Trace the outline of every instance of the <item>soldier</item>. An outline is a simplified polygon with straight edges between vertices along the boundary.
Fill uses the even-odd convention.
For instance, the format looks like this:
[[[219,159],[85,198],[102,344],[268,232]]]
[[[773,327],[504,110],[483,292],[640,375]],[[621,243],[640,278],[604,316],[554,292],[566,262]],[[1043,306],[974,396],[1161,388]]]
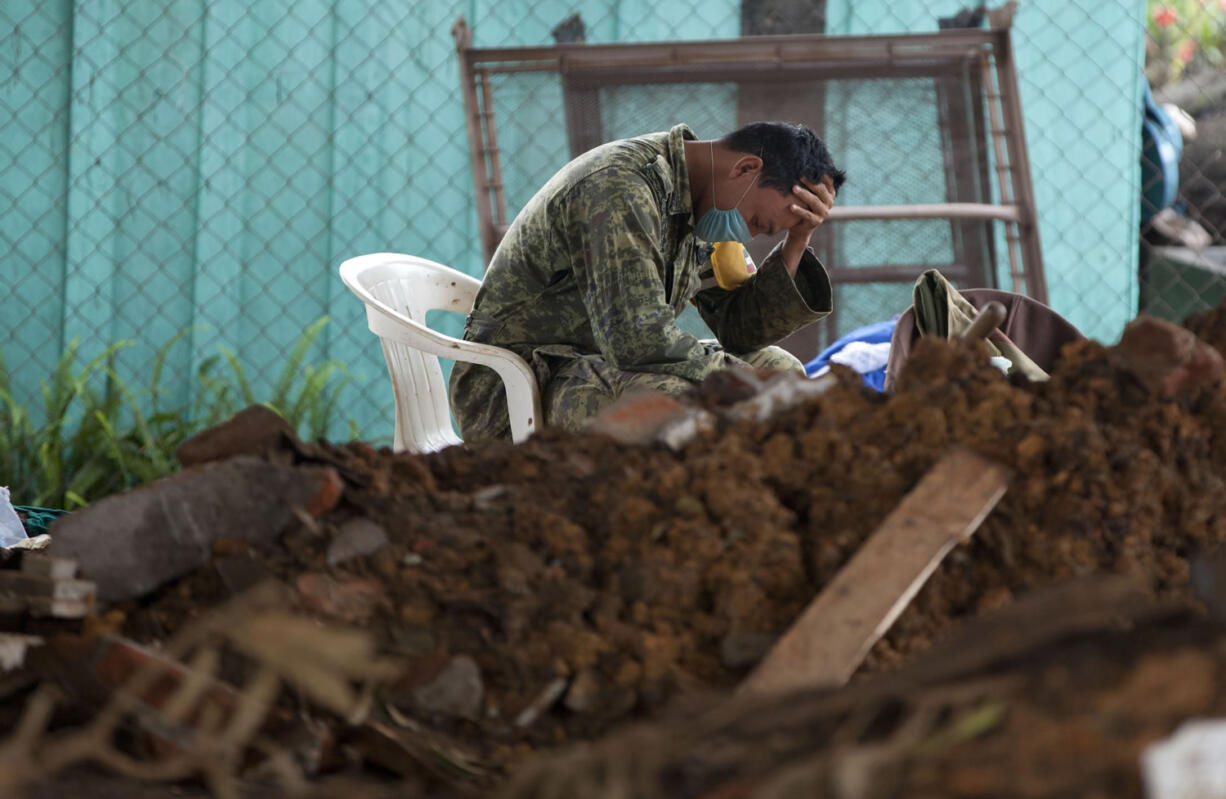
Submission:
[[[699,140],[687,126],[601,145],[568,163],[537,192],[513,221],[495,253],[466,324],[464,338],[510,349],[528,361],[538,377],[546,423],[573,430],[629,389],[645,388],[680,395],[714,371],[736,365],[804,371],[801,362],[774,343],[832,311],[832,289],[826,270],[808,246],[813,230],[826,220],[845,175],[833,163],[825,144],[806,126],[758,121],[716,140]],[[464,441],[510,437],[503,383],[491,369],[457,362],[450,378],[450,402]],[[674,324],[688,301],[694,304],[718,341],[700,341]],[[787,236],[756,269],[742,247],[753,236],[785,231]]]

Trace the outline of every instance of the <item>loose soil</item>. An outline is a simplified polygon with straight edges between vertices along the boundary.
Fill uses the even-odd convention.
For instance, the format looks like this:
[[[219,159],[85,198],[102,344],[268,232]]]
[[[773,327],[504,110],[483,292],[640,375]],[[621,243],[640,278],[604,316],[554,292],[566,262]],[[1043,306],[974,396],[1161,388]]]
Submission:
[[[834,693],[811,692],[757,700],[622,731],[594,746],[550,757],[519,771],[503,799],[580,795],[600,799],[631,795],[644,799],[786,799],[815,796],[885,799],[889,797],[1145,797],[1143,765],[1148,747],[1173,734],[1185,721],[1220,718],[1226,710],[1226,686],[1221,677],[1226,660],[1226,629],[1180,610],[1153,605],[1143,610],[1111,580],[1084,579],[1029,595],[1010,611],[991,615],[973,631],[960,632],[951,645],[899,670]],[[1078,629],[1052,630],[1052,611],[1077,617]]]
[[[1004,379],[972,346],[924,340],[916,348],[894,395],[870,393],[848,372],[829,393],[760,423],[722,423],[682,449],[622,446],[602,436],[542,431],[524,444],[451,449],[429,456],[398,455],[359,443],[318,445],[314,460],[336,464],[347,481],[343,505],[318,522],[290,531],[277,551],[226,550],[226,556],[248,558],[300,590],[304,606],[326,620],[369,628],[385,653],[405,659],[405,677],[380,697],[397,712],[443,735],[489,766],[492,783],[530,752],[598,737],[631,720],[657,717],[675,700],[731,689],[929,468],[953,446],[967,447],[1015,470],[1010,489],[970,543],[953,552],[865,662],[857,681],[897,668],[949,636],[966,620],[1003,607],[1030,589],[1077,576],[1107,573],[1136,575],[1160,597],[1187,597],[1188,556],[1226,542],[1226,397],[1219,383],[1170,400],[1153,395],[1114,350],[1089,341],[1069,346],[1048,383]],[[126,633],[143,640],[165,637],[229,594],[219,570],[212,565],[169,587],[146,605],[127,607]],[[331,567],[324,553],[343,527],[365,517],[383,528],[390,542],[376,553]],[[479,668],[481,688],[467,684],[469,712],[431,702],[426,690],[459,655]],[[1226,306],[1188,322],[1204,340],[1226,350]],[[715,409],[734,398],[727,384],[715,379],[693,399]]]

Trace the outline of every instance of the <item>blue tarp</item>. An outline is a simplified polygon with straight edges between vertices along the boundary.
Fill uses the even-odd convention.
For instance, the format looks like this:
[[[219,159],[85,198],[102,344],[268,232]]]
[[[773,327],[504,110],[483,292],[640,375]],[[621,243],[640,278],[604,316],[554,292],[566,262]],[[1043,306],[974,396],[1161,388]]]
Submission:
[[[882,392],[884,386],[886,362],[888,355],[888,345],[892,337],[897,317],[887,321],[879,322],[858,328],[838,339],[805,365],[806,375],[813,377],[821,373],[833,362],[848,365],[860,372],[865,385]],[[856,357],[844,358],[839,356],[848,353],[849,348],[857,350]]]

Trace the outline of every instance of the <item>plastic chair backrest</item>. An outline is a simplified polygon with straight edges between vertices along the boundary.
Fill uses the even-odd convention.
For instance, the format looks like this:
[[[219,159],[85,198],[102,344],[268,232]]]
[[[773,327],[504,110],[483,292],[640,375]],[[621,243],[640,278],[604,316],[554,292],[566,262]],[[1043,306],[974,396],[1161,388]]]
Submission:
[[[394,448],[398,451],[431,452],[462,442],[452,429],[447,390],[438,357],[481,364],[495,370],[505,383],[513,440],[519,442],[529,437],[540,417],[540,399],[534,373],[524,360],[507,349],[457,339],[426,327],[426,313],[431,310],[446,310],[467,314],[471,309],[481,282],[470,276],[425,258],[395,253],[375,253],[344,260],[339,269],[344,284],[365,304],[369,329],[380,338],[395,396],[396,416]]]

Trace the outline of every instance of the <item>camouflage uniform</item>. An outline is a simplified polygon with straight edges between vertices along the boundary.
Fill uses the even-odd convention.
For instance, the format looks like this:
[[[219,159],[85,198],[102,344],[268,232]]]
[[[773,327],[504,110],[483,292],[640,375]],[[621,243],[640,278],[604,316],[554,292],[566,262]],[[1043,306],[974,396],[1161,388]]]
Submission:
[[[574,429],[629,388],[645,387],[676,395],[719,369],[747,362],[759,368],[802,368],[798,360],[772,343],[831,312],[833,294],[827,273],[812,251],[805,252],[794,281],[788,274],[778,246],[745,284],[730,292],[717,287],[710,263],[710,248],[694,236],[689,182],[682,141],[696,138],[688,126],[678,125],[673,130],[605,144],[575,159],[548,181],[516,217],[495,253],[466,324],[465,339],[509,348],[528,361],[538,377],[546,423]],[[450,403],[465,441],[510,436],[504,386],[492,369],[456,362],[450,381]],[[692,300],[720,343],[700,341],[675,325],[676,318]]]

